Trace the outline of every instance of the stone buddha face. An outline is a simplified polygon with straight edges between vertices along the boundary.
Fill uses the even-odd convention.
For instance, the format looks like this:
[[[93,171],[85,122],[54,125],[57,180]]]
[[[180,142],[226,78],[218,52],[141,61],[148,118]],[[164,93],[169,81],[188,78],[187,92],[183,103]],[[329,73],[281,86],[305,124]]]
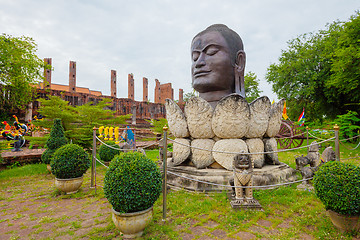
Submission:
[[[243,82],[244,78],[245,56],[242,41],[238,34],[237,34],[226,26],[221,24],[217,24],[209,27],[195,36],[192,42],[191,46],[192,68],[191,66],[192,80],[192,84],[194,89],[199,92],[199,96],[206,100],[214,107],[221,98],[233,93],[238,93],[244,97],[245,97]]]
[[[200,93],[222,90],[228,92],[228,94],[232,93],[234,88],[234,68],[232,65],[230,57],[230,50],[223,36],[219,32],[214,31],[198,36],[193,40],[191,49],[192,61],[192,83],[194,88]]]

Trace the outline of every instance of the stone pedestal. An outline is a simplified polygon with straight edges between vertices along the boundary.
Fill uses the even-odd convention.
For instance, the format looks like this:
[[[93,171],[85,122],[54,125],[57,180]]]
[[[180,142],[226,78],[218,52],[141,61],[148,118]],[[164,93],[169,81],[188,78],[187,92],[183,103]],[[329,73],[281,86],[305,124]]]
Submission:
[[[176,189],[183,189],[191,191],[214,192],[229,191],[230,188],[224,186],[229,186],[229,179],[233,176],[233,172],[225,169],[214,169],[210,168],[204,169],[198,169],[193,166],[184,166],[180,165],[175,167],[168,167],[167,180],[169,187]],[[279,165],[266,165],[260,169],[254,169],[253,182],[253,186],[262,186],[294,181],[297,180],[296,171],[288,166],[287,164],[282,163]],[[220,184],[218,185],[212,185],[203,182],[210,182],[214,184]],[[275,187],[267,187],[271,189]],[[168,159],[169,162],[172,159]]]
[[[262,208],[259,202],[255,199],[236,199],[232,196],[230,196],[229,199],[230,199],[230,203],[233,209],[241,209],[248,210],[246,209],[258,210],[262,210]]]

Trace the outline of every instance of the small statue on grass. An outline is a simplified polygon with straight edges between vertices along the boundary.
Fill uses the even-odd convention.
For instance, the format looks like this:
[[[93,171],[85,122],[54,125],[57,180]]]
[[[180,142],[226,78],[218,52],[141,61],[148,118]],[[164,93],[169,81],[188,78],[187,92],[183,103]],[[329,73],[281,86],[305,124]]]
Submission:
[[[257,209],[261,209],[261,206],[258,201],[253,198],[253,194],[251,186],[252,186],[253,168],[253,164],[251,160],[248,155],[239,154],[234,157],[233,164],[233,171],[234,175],[233,179],[230,179],[230,183],[233,187],[233,192],[231,197],[232,199],[230,203],[233,208],[239,208],[241,209],[246,208]]]

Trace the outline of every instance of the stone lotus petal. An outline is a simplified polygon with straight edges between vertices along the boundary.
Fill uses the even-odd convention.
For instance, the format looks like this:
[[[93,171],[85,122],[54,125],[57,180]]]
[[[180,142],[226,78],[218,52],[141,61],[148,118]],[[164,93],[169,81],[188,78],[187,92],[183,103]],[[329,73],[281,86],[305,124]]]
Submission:
[[[281,99],[278,103],[275,103],[271,105],[268,127],[265,134],[266,137],[270,137],[271,138],[276,136],[279,131],[281,126],[283,109],[285,101],[285,99]]]
[[[175,166],[179,165],[185,161],[189,157],[191,152],[190,147],[190,140],[185,138],[177,138],[173,141],[175,141],[173,144],[173,157],[171,163],[171,165]],[[180,143],[175,143],[178,142]]]
[[[213,163],[214,163],[214,159],[211,151],[215,143],[215,141],[211,139],[196,139],[191,142],[191,146],[196,148],[191,149],[192,154],[191,155],[191,160],[195,166],[195,167],[199,169],[208,167],[209,166]],[[196,149],[199,148],[206,149],[209,151],[204,150]]]
[[[214,145],[213,149],[214,151],[235,152],[233,153],[235,154],[227,153],[223,153],[213,152],[213,156],[216,162],[220,164],[223,167],[228,170],[232,170],[233,168],[233,160],[236,155],[235,153],[248,152],[248,148],[244,140],[238,139],[224,139],[217,141]]]
[[[212,128],[216,136],[222,138],[231,139],[242,138],[247,133],[249,125],[250,115],[249,105],[244,98],[237,94],[232,94],[225,97],[220,100],[215,108],[213,117],[212,122]]]
[[[250,112],[250,119],[249,124],[248,131],[245,136],[247,138],[262,138],[268,128],[269,118],[269,112],[271,107],[271,103],[268,97],[264,96],[259,98],[258,98],[249,104]]]
[[[166,111],[166,116],[168,123],[169,128],[171,133],[176,137],[179,138],[189,137],[189,133],[185,116],[181,109],[180,108],[174,101],[170,99],[166,99],[165,105]]]
[[[191,97],[185,105],[185,109],[184,110],[188,128],[190,133],[191,137],[199,139],[203,139],[212,138],[215,136],[212,130],[211,125],[212,118],[213,114],[213,109],[209,103],[205,100],[199,97]]]
[[[261,138],[254,138],[252,139],[246,139],[246,143],[248,147],[249,152],[251,153],[255,153],[264,152],[264,144]],[[249,155],[249,157],[251,160],[253,164],[253,167],[257,168],[261,168],[264,166],[265,162],[265,158],[264,154],[251,154],[253,155]]]

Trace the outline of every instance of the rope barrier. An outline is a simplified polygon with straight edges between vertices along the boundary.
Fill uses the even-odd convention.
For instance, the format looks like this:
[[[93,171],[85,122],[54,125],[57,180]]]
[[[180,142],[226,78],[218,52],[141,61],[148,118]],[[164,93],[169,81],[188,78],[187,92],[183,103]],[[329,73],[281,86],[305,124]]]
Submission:
[[[248,155],[263,154],[267,154],[283,152],[295,150],[309,147],[311,144],[309,145],[290,149],[286,149],[269,152],[259,152],[253,153],[235,152],[230,152],[222,151],[212,150],[196,147],[181,143],[171,139],[167,138],[168,140],[173,142],[174,143],[188,147],[195,149],[207,151],[219,153],[232,154],[239,154]],[[327,140],[318,143],[316,144],[320,144],[325,142],[330,141],[336,137],[334,137]]]
[[[311,137],[324,141],[322,140],[326,140],[327,139],[323,139],[318,137],[314,135],[309,132],[309,134]]]
[[[96,135],[96,138],[99,142],[112,149],[121,151],[125,151],[134,150],[132,149],[123,149],[114,147],[109,145],[102,141],[101,142],[101,138],[100,140]]]
[[[101,161],[95,157],[95,160],[99,162],[101,164],[107,168],[110,168],[107,166]]]
[[[353,139],[360,137],[360,135],[355,136],[350,138],[339,140],[341,141],[345,141]]]
[[[313,177],[296,181],[283,183],[270,185],[256,186],[240,186],[236,187],[234,186],[221,184],[213,183],[205,181],[195,179],[180,175],[170,171],[166,171],[169,173],[179,177],[193,181],[194,181],[207,184],[210,185],[225,187],[232,188],[265,188],[281,186],[293,184],[295,183],[307,181],[313,179]]]

